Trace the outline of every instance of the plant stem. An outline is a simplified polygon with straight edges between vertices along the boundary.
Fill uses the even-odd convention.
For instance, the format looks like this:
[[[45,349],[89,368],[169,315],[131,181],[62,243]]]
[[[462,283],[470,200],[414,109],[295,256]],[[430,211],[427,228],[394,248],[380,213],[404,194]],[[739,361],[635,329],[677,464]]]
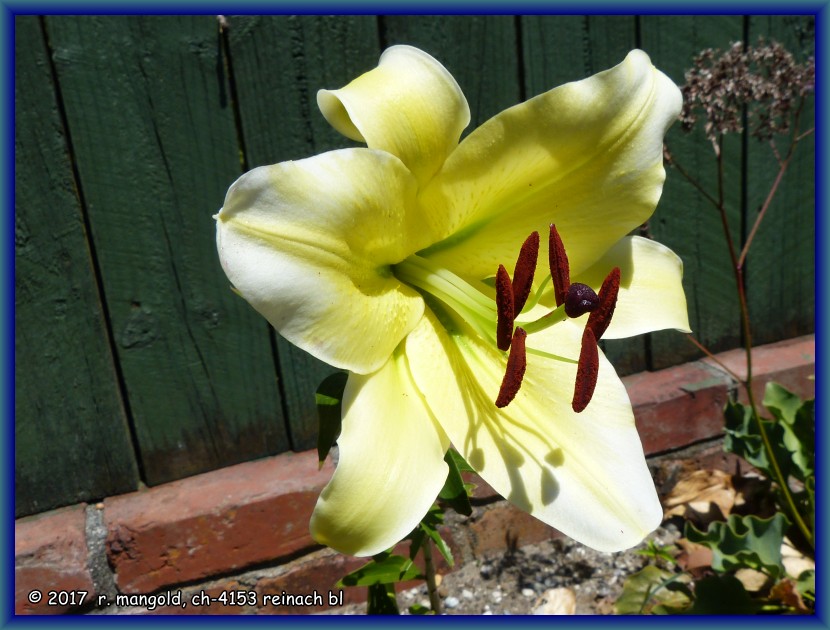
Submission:
[[[431,540],[426,540],[422,547],[425,569],[425,576],[431,608],[436,615],[440,615],[442,612],[441,602],[437,587],[435,568],[432,557]]]
[[[738,256],[729,226],[724,200],[723,136],[719,136],[715,150],[717,165],[717,199],[709,194],[674,162],[671,163],[717,208],[720,215],[735,278],[737,289],[746,361],[746,376],[743,380],[735,378],[745,387],[750,408],[772,468],[774,479],[780,488],[788,511],[794,523],[811,546],[814,546],[813,534],[799,513],[787,481],[784,476],[759,413],[752,386],[752,339],[748,304],[745,287],[744,264],[752,241],[767,211],[793,156],[795,147],[805,134],[798,135],[796,130],[784,161],[779,161],[779,172],[755,221],[745,244]],[[692,339],[707,355],[712,356],[700,343]],[[801,107],[798,109],[794,128],[798,129],[798,117]]]

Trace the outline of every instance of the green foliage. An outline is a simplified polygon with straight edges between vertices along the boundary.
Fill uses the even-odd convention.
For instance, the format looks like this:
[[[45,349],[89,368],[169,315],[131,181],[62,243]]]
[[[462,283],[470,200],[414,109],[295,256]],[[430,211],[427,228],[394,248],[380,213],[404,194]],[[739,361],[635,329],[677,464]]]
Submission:
[[[790,453],[793,466],[792,471],[793,476],[803,482],[814,476],[815,452],[815,433],[814,400],[803,401],[796,395],[775,383],[767,383],[763,404],[774,417],[783,432],[783,445]]]
[[[380,554],[363,566],[345,576],[337,583],[337,587],[354,586],[384,585],[424,578],[419,569],[408,557],[391,554],[391,551]]]
[[[475,472],[457,451],[450,448],[445,455],[444,460],[449,468],[448,477],[438,496],[443,501],[449,505],[457,512],[465,516],[471,515],[472,509],[469,498],[475,485],[464,483],[461,472]]]
[[[446,543],[440,535],[438,527],[443,524],[443,512],[439,506],[433,506],[425,516],[419,525],[409,536],[411,540],[410,553],[410,558],[414,560],[415,557],[426,541],[431,539],[450,567],[454,566],[454,560],[451,551]]]
[[[677,564],[675,558],[670,552],[668,546],[662,546],[651,540],[647,541],[647,548],[642,550],[637,550],[637,554],[651,558],[655,561],[662,560],[669,565]]]
[[[348,376],[345,372],[338,372],[326,377],[319,385],[315,395],[318,417],[318,437],[317,441],[318,461],[322,464],[340,434],[341,428],[342,399]]]
[[[687,584],[691,581],[688,576],[671,572],[653,565],[649,565],[626,580],[622,593],[615,603],[616,612],[621,615],[632,614],[653,614],[657,615],[674,614],[684,611],[692,601],[692,595]]]
[[[367,614],[372,615],[396,615],[400,614],[397,602],[395,589],[393,584],[372,584],[368,586],[367,603]]]
[[[709,615],[722,614],[753,614],[758,612],[761,607],[759,603],[753,600],[740,581],[735,577],[728,575],[707,576],[696,583],[694,604],[686,613],[691,614]]]
[[[734,514],[730,515],[726,523],[720,522],[711,523],[706,533],[698,531],[690,522],[686,523],[685,535],[688,540],[709,547],[713,552],[712,569],[721,572],[728,572],[743,568],[748,568],[761,571],[775,578],[784,575],[781,553],[785,530],[789,524],[784,514],[776,513],[772,518],[762,519],[752,515],[742,517]]]

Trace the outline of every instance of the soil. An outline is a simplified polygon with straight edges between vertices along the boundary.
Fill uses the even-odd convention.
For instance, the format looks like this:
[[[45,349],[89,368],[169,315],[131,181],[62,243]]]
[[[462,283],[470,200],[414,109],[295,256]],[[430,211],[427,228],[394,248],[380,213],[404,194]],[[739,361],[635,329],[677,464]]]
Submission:
[[[660,528],[638,547],[623,552],[611,553],[597,552],[567,538],[557,539],[524,547],[488,558],[480,564],[470,563],[442,577],[438,591],[442,598],[443,613],[449,615],[517,615],[550,614],[557,601],[562,601],[562,589],[569,589],[575,598],[575,611],[572,606],[566,614],[589,615],[615,615],[614,605],[626,579],[648,564],[649,559],[637,552],[653,541],[658,545],[667,545],[679,538],[679,531],[670,523],[664,528]],[[429,607],[426,585],[399,593],[398,603],[403,615],[408,613],[408,607],[417,604]],[[337,614],[365,614],[365,603],[340,609]],[[571,594],[564,593],[566,603]]]

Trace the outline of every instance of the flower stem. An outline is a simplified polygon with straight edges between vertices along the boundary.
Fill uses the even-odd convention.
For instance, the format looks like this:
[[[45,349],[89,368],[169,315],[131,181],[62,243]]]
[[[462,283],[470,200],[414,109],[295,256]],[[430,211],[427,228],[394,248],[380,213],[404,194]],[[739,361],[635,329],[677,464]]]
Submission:
[[[432,541],[426,540],[422,546],[422,551],[424,559],[425,573],[425,578],[431,607],[435,615],[440,615],[442,612],[441,602],[437,587],[435,567],[432,556]]]

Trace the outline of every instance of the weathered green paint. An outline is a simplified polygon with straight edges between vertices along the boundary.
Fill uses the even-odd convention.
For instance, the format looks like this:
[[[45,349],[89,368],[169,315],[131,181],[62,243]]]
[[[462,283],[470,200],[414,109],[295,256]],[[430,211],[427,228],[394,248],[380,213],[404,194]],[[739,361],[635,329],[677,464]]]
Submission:
[[[754,344],[765,343],[806,334],[814,330],[815,287],[815,135],[810,135],[798,145],[791,163],[750,247],[746,272],[747,291],[752,322],[752,339]],[[749,45],[757,45],[759,36],[779,41],[802,62],[815,52],[814,30],[810,28],[813,18],[802,16],[767,17],[751,17],[749,27]],[[751,228],[779,171],[771,146],[749,137],[747,144],[748,151],[747,186],[747,232]],[[810,97],[801,116],[801,130],[807,130],[814,126],[814,99]],[[778,151],[785,155],[789,145],[787,137],[776,137]]]
[[[272,453],[314,447],[316,432],[315,388],[333,369],[283,341],[230,287],[215,255],[213,215],[242,169],[356,145],[330,128],[316,107],[317,89],[340,87],[375,65],[384,45],[411,44],[426,50],[450,68],[469,100],[472,117],[467,133],[502,109],[568,81],[577,80],[619,63],[633,46],[645,48],[655,65],[681,85],[694,54],[709,46],[724,48],[744,35],[772,34],[796,49],[809,18],[718,16],[231,16],[224,39],[214,17],[55,17],[47,17],[48,51],[34,18],[18,18],[16,270],[18,500],[24,513],[135,488],[137,455],[145,482],[152,484]],[[813,324],[813,144],[805,141],[753,247],[747,274],[756,342],[765,342],[811,331]],[[686,291],[695,335],[715,351],[735,347],[741,342],[737,302],[718,213],[675,171],[669,168],[664,194],[646,232],[674,249],[684,259]],[[730,227],[737,238],[760,204],[775,170],[756,146],[748,142],[746,188],[742,188],[743,141],[735,135],[725,144],[725,196]],[[669,331],[642,338],[607,343],[606,351],[622,373],[672,365],[700,355],[679,333]],[[666,140],[678,162],[716,195],[715,157],[702,133],[684,134],[676,124]],[[64,131],[57,108],[58,96],[64,102],[68,128]],[[58,74],[54,84],[46,60],[50,51]],[[72,188],[75,163],[82,198]],[[116,374],[123,375],[124,405]],[[98,287],[91,252],[100,269]],[[130,445],[126,422],[135,425]],[[74,154],[67,154],[67,132]],[[92,231],[84,233],[84,215]]]
[[[220,208],[228,183],[240,172],[235,132],[216,19],[210,16],[168,17],[60,17],[46,18],[89,216],[95,250],[100,261],[104,288],[146,482],[150,485],[280,451],[288,448],[266,324],[231,290],[216,257],[213,214]]]
[[[228,34],[230,57],[235,76],[247,164],[251,167],[292,159],[301,159],[328,150],[357,145],[336,132],[325,120],[316,105],[316,92],[322,88],[339,88],[376,65],[380,51],[376,18],[372,16],[269,16],[265,17],[230,17]],[[291,445],[298,451],[316,446],[317,420],[315,393],[318,383],[336,370],[277,336],[276,342],[281,378],[281,389],[290,421]]]
[[[651,235],[674,250],[684,262],[684,281],[692,330],[696,338],[714,351],[736,347],[740,342],[740,319],[734,281],[719,212],[694,189],[675,169],[667,168],[667,180],[656,212],[648,227]],[[730,42],[742,39],[743,18],[739,16],[643,16],[641,20],[641,46],[651,57],[654,64],[681,86],[685,82],[684,73],[692,64],[693,57],[706,47],[727,47]],[[666,143],[677,162],[714,196],[718,195],[716,161],[711,144],[706,139],[699,124],[693,133],[686,133],[676,123],[667,135]],[[724,148],[724,196],[732,236],[739,237],[741,222],[741,171],[742,149],[739,136],[727,137]],[[651,334],[651,369],[659,369],[701,356],[700,351],[680,334],[672,330]]]
[[[16,515],[25,515],[74,502],[90,500],[135,489],[139,481],[98,292],[77,191],[74,186],[65,130],[59,113],[47,52],[37,17],[15,17],[15,106],[16,126],[15,149],[16,172],[15,227],[15,481]]]

